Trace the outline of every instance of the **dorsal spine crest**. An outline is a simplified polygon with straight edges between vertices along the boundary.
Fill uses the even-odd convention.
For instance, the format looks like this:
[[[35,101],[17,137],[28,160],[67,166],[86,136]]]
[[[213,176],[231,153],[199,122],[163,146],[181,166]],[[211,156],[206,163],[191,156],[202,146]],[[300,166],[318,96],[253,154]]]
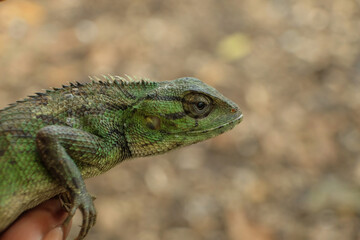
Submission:
[[[31,100],[32,101],[38,99],[44,98],[56,92],[63,91],[70,89],[83,88],[83,87],[88,88],[92,86],[97,86],[95,85],[102,86],[111,87],[111,85],[115,86],[121,89],[127,88],[128,87],[132,88],[133,87],[155,87],[158,83],[145,78],[130,77],[129,75],[125,75],[125,77],[114,75],[108,74],[110,75],[102,75],[102,78],[95,76],[89,76],[90,83],[71,82],[67,85],[63,85],[59,88],[54,86],[52,89],[48,89],[43,92],[38,92],[24,99],[16,101],[16,102],[11,104],[7,107],[2,110],[4,110],[15,107],[18,103],[24,103]]]

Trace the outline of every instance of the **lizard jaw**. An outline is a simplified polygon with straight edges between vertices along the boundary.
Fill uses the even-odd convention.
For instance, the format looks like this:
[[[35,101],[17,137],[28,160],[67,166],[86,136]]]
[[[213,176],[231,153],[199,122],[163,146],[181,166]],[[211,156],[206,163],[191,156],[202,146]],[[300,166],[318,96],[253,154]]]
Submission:
[[[238,116],[234,119],[219,126],[212,128],[204,130],[194,130],[186,132],[186,134],[196,135],[197,134],[202,134],[210,132],[214,132],[214,131],[222,129],[223,128],[228,128],[223,130],[223,132],[227,131],[231,129],[238,124],[243,120],[243,115],[241,112]]]

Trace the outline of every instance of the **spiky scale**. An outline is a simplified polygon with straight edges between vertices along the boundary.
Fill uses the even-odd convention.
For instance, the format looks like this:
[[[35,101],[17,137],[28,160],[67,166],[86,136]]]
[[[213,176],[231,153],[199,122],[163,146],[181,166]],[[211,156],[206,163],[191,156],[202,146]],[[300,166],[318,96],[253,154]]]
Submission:
[[[47,93],[38,92],[34,94],[37,94],[35,95],[41,96],[45,96],[46,94]]]
[[[97,77],[90,77],[91,82],[86,84],[80,83],[65,85],[61,88],[55,88],[17,102],[0,111],[0,231],[4,230],[22,212],[56,195],[68,193],[71,197],[70,217],[78,207],[82,210],[84,222],[78,239],[83,239],[95,221],[95,212],[91,197],[86,190],[83,179],[103,173],[125,159],[159,154],[181,146],[189,145],[218,135],[232,128],[241,121],[242,115],[236,104],[227,99],[211,87],[194,78],[183,78],[166,82],[135,81],[129,76],[124,77],[108,75],[101,79]]]
[[[80,87],[84,86],[84,84],[79,82],[76,82],[76,87]]]

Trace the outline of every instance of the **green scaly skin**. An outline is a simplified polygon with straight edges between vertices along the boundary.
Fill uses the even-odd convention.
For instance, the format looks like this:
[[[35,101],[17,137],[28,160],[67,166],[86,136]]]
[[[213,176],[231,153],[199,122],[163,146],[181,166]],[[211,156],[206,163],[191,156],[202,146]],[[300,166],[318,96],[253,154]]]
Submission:
[[[68,221],[79,208],[83,215],[83,221],[78,240],[83,239],[95,223],[96,213],[91,195],[87,192],[83,179],[99,175],[126,159],[160,154],[179,147],[196,143],[211,138],[231,129],[242,120],[242,114],[237,105],[226,98],[213,88],[194,78],[182,78],[171,81],[157,82],[143,81],[128,81],[120,77],[108,76],[102,81],[95,81],[85,84],[78,83],[41,93],[18,102],[0,111],[0,232],[6,229],[23,211],[32,208],[40,203],[57,195],[62,196],[69,212]]]

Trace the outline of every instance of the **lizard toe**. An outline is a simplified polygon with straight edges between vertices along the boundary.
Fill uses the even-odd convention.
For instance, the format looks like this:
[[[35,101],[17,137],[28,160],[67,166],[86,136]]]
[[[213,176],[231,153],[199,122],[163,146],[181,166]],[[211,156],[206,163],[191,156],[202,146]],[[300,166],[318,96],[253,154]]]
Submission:
[[[89,231],[94,225],[96,221],[96,218],[97,214],[94,206],[92,201],[92,197],[88,194],[87,194],[81,197],[83,198],[82,203],[79,203],[78,208],[81,210],[83,219],[81,229],[79,234],[76,240],[81,240],[87,235]]]

